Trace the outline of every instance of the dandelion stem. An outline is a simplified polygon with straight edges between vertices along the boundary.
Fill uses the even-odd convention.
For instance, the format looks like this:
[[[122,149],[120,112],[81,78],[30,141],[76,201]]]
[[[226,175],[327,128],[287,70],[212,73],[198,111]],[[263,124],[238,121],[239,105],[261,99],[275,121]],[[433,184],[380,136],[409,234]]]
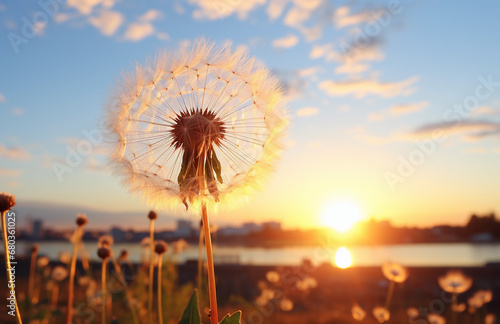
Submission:
[[[59,285],[58,283],[54,281],[54,285],[52,289],[51,310],[55,310],[57,309],[58,301],[59,289]]]
[[[207,208],[205,202],[202,205],[202,211],[203,225],[205,239],[205,243],[207,255],[208,271],[208,278],[210,301],[210,316],[211,324],[217,324],[218,322],[217,305],[216,290],[214,268],[213,257],[211,240],[210,229],[207,213]]]
[[[128,288],[127,283],[119,265],[116,260],[112,255],[111,259],[117,275],[120,282],[124,289],[126,300],[127,298],[127,303],[130,309],[132,314],[133,322],[136,324],[138,324],[138,318],[136,312],[136,310],[132,301],[132,297],[129,289]]]
[[[34,297],[35,274],[36,269],[37,251],[38,250],[33,250],[35,251],[32,251],[30,265],[29,285],[28,296],[30,305],[33,301]]]
[[[389,309],[390,304],[392,299],[393,291],[394,291],[395,281],[391,280],[386,300],[385,307],[387,309]]]
[[[150,253],[149,274],[149,278],[148,305],[148,324],[152,324],[153,299],[153,287],[154,265],[154,219],[150,219]]]
[[[10,278],[12,271],[10,260],[9,258],[10,254],[8,248],[8,238],[5,217],[6,219],[6,211],[3,211],[1,217],[2,215],[2,233],[5,253],[4,253],[6,265],[6,269],[7,281],[10,281]],[[16,314],[16,323],[21,324],[22,324],[22,321],[15,293],[15,287],[14,285],[10,285],[10,294],[14,299],[15,308]]]
[[[101,293],[101,324],[105,324],[106,322],[106,283],[107,265],[108,260],[105,257],[102,261],[102,272]]]
[[[163,324],[162,305],[162,268],[163,254],[159,254],[158,257],[158,272],[157,276],[158,276],[157,282],[158,286],[157,288],[158,298],[158,310],[159,324]]]
[[[202,268],[203,256],[202,258],[203,248],[203,223],[201,223],[200,226],[199,240],[199,244],[198,267],[198,276],[197,278],[198,292],[201,293],[202,285]]]
[[[457,309],[456,311],[457,305],[457,295],[456,293],[452,293],[452,324],[456,324],[457,322]]]
[[[69,282],[68,295],[67,314],[66,323],[71,324],[72,322],[73,303],[74,299],[74,280],[76,268],[76,264],[78,252],[78,249],[82,227],[78,226],[75,233],[74,245],[73,249],[73,253],[70,270]]]

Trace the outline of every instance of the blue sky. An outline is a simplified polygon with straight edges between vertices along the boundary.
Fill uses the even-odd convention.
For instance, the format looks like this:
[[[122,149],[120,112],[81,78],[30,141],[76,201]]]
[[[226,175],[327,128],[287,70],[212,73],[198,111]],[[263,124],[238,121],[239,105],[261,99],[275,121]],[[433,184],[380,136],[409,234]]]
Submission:
[[[21,207],[23,202],[38,202],[71,205],[106,211],[143,211],[149,208],[140,199],[128,193],[106,166],[106,148],[100,143],[92,146],[68,173],[59,178],[53,168],[54,162],[67,164],[68,152],[79,149],[87,131],[98,131],[103,109],[123,71],[132,71],[136,63],[143,63],[159,50],[177,48],[202,36],[219,43],[231,41],[234,48],[243,46],[282,79],[292,122],[286,150],[265,190],[250,199],[248,206],[215,216],[219,223],[247,221],[280,220],[288,227],[320,225],[322,212],[330,202],[340,199],[354,199],[369,217],[388,219],[399,225],[429,225],[439,223],[463,223],[471,213],[500,212],[500,141],[500,85],[499,51],[500,4],[494,1],[472,2],[394,1],[256,0],[122,1],[110,0],[37,1],[0,2],[0,23],[3,35],[0,39],[0,108],[2,124],[0,131],[0,189],[15,193]],[[181,207],[166,213],[187,217]],[[447,137],[439,142],[432,138],[436,132]],[[40,3],[49,4],[49,15]],[[454,105],[465,106],[454,111]]]

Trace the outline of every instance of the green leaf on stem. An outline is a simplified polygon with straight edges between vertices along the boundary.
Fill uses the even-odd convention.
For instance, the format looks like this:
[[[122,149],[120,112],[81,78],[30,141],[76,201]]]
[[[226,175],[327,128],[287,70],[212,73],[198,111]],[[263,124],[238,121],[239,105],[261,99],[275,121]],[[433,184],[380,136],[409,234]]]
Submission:
[[[222,320],[219,324],[240,324],[241,311],[237,311],[231,315],[227,314]]]
[[[198,305],[197,290],[195,289],[190,299],[188,304],[185,309],[181,319],[178,324],[199,324],[201,323],[201,319]]]

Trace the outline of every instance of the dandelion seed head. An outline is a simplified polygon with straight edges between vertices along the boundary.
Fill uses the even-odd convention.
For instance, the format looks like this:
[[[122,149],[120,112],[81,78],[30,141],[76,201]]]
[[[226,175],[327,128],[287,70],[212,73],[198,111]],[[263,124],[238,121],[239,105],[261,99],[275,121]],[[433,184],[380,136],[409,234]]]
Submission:
[[[114,242],[114,240],[112,236],[110,235],[101,235],[103,236],[99,237],[97,244],[98,247],[111,247],[111,246]]]
[[[496,322],[496,315],[491,313],[490,313],[485,316],[485,324],[495,324]]]
[[[375,307],[372,312],[375,318],[381,323],[387,322],[390,318],[390,312],[387,308],[383,307]]]
[[[418,309],[414,307],[409,307],[407,310],[407,314],[410,320],[411,319],[415,319],[419,317],[420,313]]]
[[[275,294],[273,290],[269,289],[265,289],[261,292],[261,296],[265,299],[268,300],[272,300],[275,296]]]
[[[16,205],[15,196],[6,192],[1,192],[0,195],[0,212],[4,212],[9,210]]]
[[[465,311],[467,307],[465,303],[459,303],[461,304],[453,305],[452,306],[452,310],[456,312],[461,312]]]
[[[144,249],[149,247],[150,242],[150,238],[148,237],[146,237],[142,239],[140,245],[141,243],[141,247],[144,248]]]
[[[366,314],[365,310],[361,308],[358,304],[356,304],[352,306],[351,311],[353,318],[358,321],[362,321],[366,316]]]
[[[260,187],[262,181],[270,171],[282,148],[280,141],[284,134],[287,124],[279,81],[269,73],[268,69],[247,56],[243,50],[232,51],[229,44],[220,47],[201,39],[175,53],[166,52],[158,55],[143,66],[138,66],[134,74],[126,74],[116,92],[115,99],[110,102],[106,124],[110,125],[110,140],[113,144],[111,159],[116,173],[121,176],[132,192],[142,193],[148,202],[159,208],[176,206],[180,203],[189,204],[197,210],[203,202],[214,210],[219,203],[228,207],[245,200],[247,196]]]
[[[40,256],[42,257],[39,257],[37,261],[37,265],[39,268],[43,268],[47,266],[48,265],[50,261],[49,258],[45,256]]]
[[[189,248],[189,244],[183,239],[179,239],[179,240],[173,242],[172,245],[173,250],[174,254],[178,254]]]
[[[168,246],[166,242],[162,240],[160,240],[155,242],[155,252],[160,255],[166,252],[168,248]]]
[[[266,278],[269,282],[274,283],[278,282],[280,280],[280,276],[278,272],[274,271],[270,271],[266,273]]]
[[[479,301],[480,299],[483,304],[489,303],[492,300],[493,296],[492,291],[490,290],[479,290],[475,293],[474,293],[473,297],[478,299]]]
[[[470,289],[472,285],[473,281],[472,279],[466,276],[460,271],[449,271],[446,275],[439,278],[438,281],[441,288],[447,292],[452,293],[458,293],[456,294],[462,293]]]
[[[285,312],[291,311],[293,309],[294,305],[293,301],[287,298],[281,300],[280,305],[281,310]]]
[[[87,216],[84,214],[77,214],[76,220],[76,224],[79,226],[83,226],[87,224],[88,222]]]
[[[386,263],[382,266],[382,270],[385,277],[390,280],[399,283],[405,282],[409,275],[409,274],[407,269],[399,264],[395,263]]]
[[[428,315],[428,318],[429,324],[445,324],[446,322],[445,318],[437,314],[432,313]]]
[[[52,270],[51,277],[52,279],[58,282],[62,281],[66,278],[68,274],[68,270],[65,267],[61,266],[57,266]]]
[[[71,261],[71,254],[69,252],[63,251],[59,253],[59,261],[65,264],[69,264]]]

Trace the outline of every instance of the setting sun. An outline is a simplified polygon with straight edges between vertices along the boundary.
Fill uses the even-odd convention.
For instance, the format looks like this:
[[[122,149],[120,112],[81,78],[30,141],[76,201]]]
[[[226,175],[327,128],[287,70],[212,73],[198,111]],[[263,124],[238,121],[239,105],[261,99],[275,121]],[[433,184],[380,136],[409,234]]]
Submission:
[[[325,226],[330,227],[340,232],[344,232],[350,229],[357,222],[364,218],[365,216],[363,211],[359,204],[354,201],[350,200],[336,200],[326,207],[322,215],[322,224]]]
[[[340,247],[335,254],[335,262],[336,266],[342,269],[350,267],[352,263],[352,259],[350,253],[348,249],[344,247]]]

